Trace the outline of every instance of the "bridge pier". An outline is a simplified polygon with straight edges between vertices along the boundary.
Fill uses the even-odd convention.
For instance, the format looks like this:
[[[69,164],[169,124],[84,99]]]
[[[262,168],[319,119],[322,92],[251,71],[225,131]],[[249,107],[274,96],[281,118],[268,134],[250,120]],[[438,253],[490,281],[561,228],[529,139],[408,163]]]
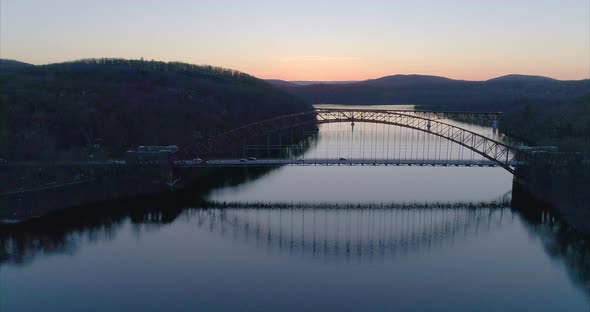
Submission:
[[[527,165],[516,169],[513,189],[519,189],[533,200],[529,200],[527,204],[529,209],[539,210],[541,208],[554,212],[577,231],[590,237],[590,211],[588,204],[590,200],[590,195],[587,191],[587,187],[590,183],[590,172],[584,164],[584,158],[580,155],[570,155],[559,153],[538,152],[527,156]]]

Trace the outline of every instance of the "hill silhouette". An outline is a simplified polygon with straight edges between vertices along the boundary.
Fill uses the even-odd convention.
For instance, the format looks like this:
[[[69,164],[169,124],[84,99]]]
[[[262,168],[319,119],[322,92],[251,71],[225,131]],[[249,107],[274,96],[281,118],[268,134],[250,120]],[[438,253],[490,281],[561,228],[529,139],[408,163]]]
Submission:
[[[437,76],[423,75],[392,75],[374,79],[367,80],[359,83],[361,84],[379,87],[412,86],[429,85],[448,84],[456,81],[449,78]]]
[[[590,92],[590,80],[564,81],[539,76],[509,75],[483,81],[454,80],[445,77],[421,75],[394,75],[375,79],[345,84],[334,84],[326,83],[301,86],[296,84],[269,82],[292,94],[297,95],[313,103],[352,104],[356,105],[385,104],[414,104],[426,107],[460,110],[485,111],[511,111],[521,109],[525,104],[540,105],[576,99]]]
[[[6,59],[0,59],[0,71],[12,70],[16,70],[21,69],[27,67],[33,66],[32,64],[21,62],[16,60]]]
[[[11,160],[46,159],[82,159],[98,147],[106,157],[119,157],[125,150],[141,145],[159,145],[176,144],[182,147],[194,145],[196,141],[228,128],[278,115],[311,109],[311,105],[270,85],[264,81],[234,70],[208,66],[200,66],[183,63],[117,59],[89,59],[78,61],[38,66],[2,59],[0,76],[0,158]]]
[[[510,75],[506,75],[494,78],[487,80],[489,82],[500,82],[498,81],[507,82],[547,82],[552,81],[554,82],[559,80],[557,80],[549,77],[541,76],[523,75],[517,74],[508,74]]]

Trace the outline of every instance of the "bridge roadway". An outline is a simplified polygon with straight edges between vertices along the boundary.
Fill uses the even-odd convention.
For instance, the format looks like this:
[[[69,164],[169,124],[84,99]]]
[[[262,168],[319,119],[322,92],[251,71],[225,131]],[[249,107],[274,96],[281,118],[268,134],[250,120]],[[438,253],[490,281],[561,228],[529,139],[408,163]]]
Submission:
[[[471,160],[459,159],[455,160],[427,159],[346,159],[342,160],[337,158],[329,159],[258,159],[254,160],[242,159],[225,159],[202,161],[198,162],[194,161],[177,161],[173,164],[178,167],[267,167],[288,165],[295,166],[429,166],[452,167],[498,167],[499,163],[489,160]],[[509,166],[521,166],[526,163],[522,161],[512,161]]]
[[[255,160],[241,159],[217,159],[204,161],[184,160],[177,160],[172,163],[176,167],[267,167],[288,165],[307,166],[337,166],[341,165],[354,166],[441,166],[449,167],[453,166],[458,167],[498,167],[499,163],[489,160],[479,160],[459,159],[455,160],[433,159],[364,159],[356,158],[341,160],[337,158],[321,158],[307,159],[259,159]],[[93,167],[125,167],[129,164],[124,160],[107,160],[105,161],[80,161],[58,162],[12,162],[8,164],[2,164],[0,167],[38,167],[49,166],[53,167],[68,166]],[[516,161],[512,160],[509,164],[514,167],[526,165],[526,161]],[[159,163],[143,163],[139,166],[159,166]]]

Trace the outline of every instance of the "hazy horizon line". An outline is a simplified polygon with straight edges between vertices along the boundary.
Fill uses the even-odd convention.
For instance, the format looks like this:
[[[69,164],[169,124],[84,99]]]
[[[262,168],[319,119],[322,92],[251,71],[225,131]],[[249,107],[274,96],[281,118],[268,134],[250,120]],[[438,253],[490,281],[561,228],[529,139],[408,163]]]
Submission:
[[[28,64],[35,66],[40,66],[88,60],[110,59],[131,60],[137,60],[152,61],[168,63],[182,63],[200,66],[210,66],[234,70],[247,74],[262,80],[275,80],[296,83],[298,82],[311,83],[315,82],[320,83],[338,83],[345,84],[377,79],[393,76],[428,76],[445,78],[457,81],[466,81],[483,82],[497,78],[514,75],[523,76],[548,78],[559,81],[579,81],[590,80],[590,67],[589,70],[589,74],[586,78],[572,79],[563,79],[557,78],[547,75],[531,74],[515,72],[512,72],[490,77],[486,79],[473,79],[457,78],[450,76],[439,75],[430,73],[405,72],[393,73],[371,78],[357,79],[342,79],[344,80],[332,79],[321,80],[313,79],[287,79],[271,77],[264,77],[249,73],[249,72],[225,66],[206,64],[202,64],[192,63],[188,61],[174,60],[163,60],[143,58],[105,57],[92,57],[82,58],[46,63],[36,63],[24,61],[14,58],[4,58],[0,57],[1,60],[15,61]]]

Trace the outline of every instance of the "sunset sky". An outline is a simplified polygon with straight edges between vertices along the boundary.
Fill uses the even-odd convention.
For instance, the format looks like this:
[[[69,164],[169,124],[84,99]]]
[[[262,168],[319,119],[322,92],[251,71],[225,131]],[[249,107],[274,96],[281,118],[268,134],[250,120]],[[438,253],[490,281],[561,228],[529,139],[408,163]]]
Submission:
[[[490,0],[338,1],[250,1],[228,0],[195,1],[115,0],[54,0],[50,1],[0,0],[0,57],[41,64],[93,57],[140,58],[216,65],[240,70],[258,77],[292,80],[359,80],[393,74],[429,74],[461,79],[483,80],[510,73],[543,75],[561,79],[582,79],[590,77],[590,0]]]

